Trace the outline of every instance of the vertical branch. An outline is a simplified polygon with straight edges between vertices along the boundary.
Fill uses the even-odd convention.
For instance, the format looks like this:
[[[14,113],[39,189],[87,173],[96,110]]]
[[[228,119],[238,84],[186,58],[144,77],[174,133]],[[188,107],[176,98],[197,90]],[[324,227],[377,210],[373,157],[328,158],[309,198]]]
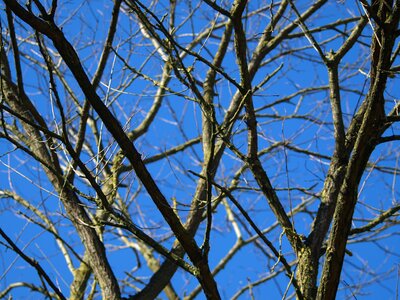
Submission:
[[[306,297],[315,297],[317,292],[316,284],[318,273],[318,263],[323,242],[331,224],[335,207],[342,183],[343,183],[351,150],[354,144],[350,142],[349,135],[354,135],[354,131],[359,128],[354,121],[359,118],[354,119],[346,135],[342,114],[338,68],[341,60],[356,42],[367,22],[366,18],[362,17],[358,23],[354,28],[350,36],[343,44],[336,53],[332,51],[322,58],[328,70],[329,86],[329,97],[331,106],[334,129],[335,150],[332,156],[330,166],[324,184],[322,195],[322,200],[312,227],[311,232],[307,239],[306,247],[302,253],[299,262],[297,273],[303,291]],[[321,48],[314,45],[314,47]]]
[[[246,93],[242,95],[245,105],[246,114],[245,119],[248,129],[248,152],[246,160],[258,184],[266,197],[271,208],[275,215],[278,219],[282,226],[288,239],[296,253],[302,248],[302,243],[283,207],[269,180],[268,176],[263,168],[258,156],[257,122],[253,106],[251,84],[251,78],[247,62],[246,50],[247,44],[245,35],[240,17],[245,7],[245,0],[239,3],[236,2],[236,8],[237,10],[232,13],[235,32],[235,37],[234,41],[237,58],[237,62],[239,67],[241,78],[241,84]]]
[[[119,16],[120,9],[122,0],[116,0],[113,7],[112,12],[112,17],[107,36],[99,62],[98,66],[92,80],[93,87],[97,87],[101,79],[103,74],[112,48],[112,44],[115,37]]]
[[[321,283],[318,289],[318,299],[335,299],[337,291],[345,253],[345,249],[352,222],[353,215],[357,199],[358,186],[362,175],[364,171],[369,158],[383,132],[385,115],[384,108],[384,90],[390,68],[391,55],[395,40],[395,33],[399,24],[399,15],[393,16],[392,13],[386,3],[379,3],[379,7],[377,13],[378,18],[385,21],[386,25],[382,27],[380,26],[373,38],[373,42],[371,46],[371,85],[366,100],[366,109],[354,146],[354,148],[339,195],[333,219],[332,228],[328,242],[325,261],[321,278]]]
[[[13,17],[10,9],[7,5],[6,8],[6,12],[9,30],[10,31],[10,35],[11,43],[14,54],[13,56],[15,65],[17,81],[18,89],[18,90],[21,95],[24,91],[22,74],[19,49],[17,42],[15,30]]]

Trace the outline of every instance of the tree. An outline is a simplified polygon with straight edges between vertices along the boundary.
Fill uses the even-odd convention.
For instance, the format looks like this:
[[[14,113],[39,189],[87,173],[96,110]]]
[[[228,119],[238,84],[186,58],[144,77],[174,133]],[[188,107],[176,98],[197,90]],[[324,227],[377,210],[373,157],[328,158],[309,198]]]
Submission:
[[[381,280],[393,278],[396,272],[394,243],[398,221],[398,124],[400,120],[398,98],[400,4],[397,0],[347,3],[318,0],[314,2],[274,1],[148,1],[123,0],[77,3],[4,0],[1,18],[1,174],[2,221],[0,230],[3,257],[14,261],[5,263],[2,297],[20,293],[23,287],[51,298],[155,299],[162,291],[167,299],[192,299],[202,293],[209,299],[265,296],[267,290],[273,298],[335,299],[336,295],[355,297],[369,292],[382,293]],[[383,258],[381,270],[371,269],[363,260],[369,255]],[[22,280],[17,266],[27,271]],[[389,281],[394,295],[396,281]]]

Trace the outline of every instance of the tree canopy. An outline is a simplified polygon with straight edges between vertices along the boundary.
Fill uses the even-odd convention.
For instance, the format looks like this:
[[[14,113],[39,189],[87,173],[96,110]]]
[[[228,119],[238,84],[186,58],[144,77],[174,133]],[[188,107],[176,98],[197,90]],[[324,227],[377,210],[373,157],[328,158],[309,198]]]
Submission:
[[[3,0],[1,16],[0,184],[0,251],[2,259],[0,297],[21,297],[33,292],[52,299],[264,299],[341,299],[365,296],[393,298],[398,294],[399,254],[396,246],[400,208],[398,183],[399,135],[400,9],[400,1],[301,1],[189,0],[151,1],[122,0],[106,1],[29,1]]]

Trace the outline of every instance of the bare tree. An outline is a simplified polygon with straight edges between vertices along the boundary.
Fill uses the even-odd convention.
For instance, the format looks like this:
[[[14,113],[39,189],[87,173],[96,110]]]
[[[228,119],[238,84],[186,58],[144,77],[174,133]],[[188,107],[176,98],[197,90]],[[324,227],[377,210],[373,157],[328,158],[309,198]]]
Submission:
[[[397,295],[396,281],[398,254],[395,245],[400,206],[397,199],[399,106],[398,74],[399,70],[400,1],[309,2],[281,1],[141,1],[131,0],[67,2],[3,0],[1,20],[1,115],[0,142],[1,182],[0,191],[2,220],[0,229],[3,262],[1,298],[20,294],[25,289],[53,299],[156,299],[161,292],[168,299],[193,299],[203,293],[207,299],[265,298],[267,292],[272,298],[327,299],[354,297],[372,292],[382,295],[382,282],[387,280],[392,296]],[[382,258],[378,269],[376,259],[366,263],[370,256]]]

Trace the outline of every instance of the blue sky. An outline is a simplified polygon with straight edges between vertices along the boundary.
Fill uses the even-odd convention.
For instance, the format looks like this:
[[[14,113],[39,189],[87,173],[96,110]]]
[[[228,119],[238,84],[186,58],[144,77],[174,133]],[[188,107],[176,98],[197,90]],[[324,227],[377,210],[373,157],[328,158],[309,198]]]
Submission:
[[[259,111],[259,149],[267,148],[279,141],[287,141],[301,149],[329,156],[333,150],[333,127],[327,89],[301,93],[292,99]],[[374,236],[371,232],[350,240],[348,250],[354,255],[346,257],[346,263],[339,289],[338,299],[395,299],[399,270],[397,227],[393,226]],[[329,160],[279,147],[263,156],[262,162],[286,210],[305,201],[310,201],[307,211],[297,214],[294,219],[298,232],[307,235],[319,200],[297,189],[304,188],[315,194],[320,193],[329,165]],[[322,87],[327,85],[327,71],[306,38],[293,38],[285,41],[264,59],[272,61],[258,71],[253,83],[257,84],[282,64],[282,68],[254,97],[256,110],[291,94],[310,87]],[[76,251],[82,253],[82,247],[70,222],[65,219],[62,205],[39,165],[0,138],[0,189],[14,190],[50,216],[60,232]],[[80,4],[71,1],[60,5],[58,12],[58,23],[79,54],[89,75],[93,77],[108,27],[112,5],[110,1],[87,1]],[[0,199],[0,226],[28,254],[36,258],[66,294],[72,277],[53,237],[22,216],[34,217],[32,213],[6,199]],[[201,111],[197,103],[170,92],[165,98],[157,117],[146,135],[134,142],[145,159],[201,134]],[[138,125],[153,102],[155,89],[148,81],[127,70],[121,61],[111,54],[98,94],[111,103],[112,109],[122,124],[132,129]],[[164,194],[172,202],[173,196],[183,205],[179,206],[181,218],[185,219],[190,202],[195,190],[197,179],[187,171],[201,172],[202,146],[196,144],[180,154],[147,165]],[[249,282],[268,276],[275,262],[267,248],[251,244],[243,247],[216,278],[223,299],[229,299]],[[372,29],[367,26],[360,41],[344,59],[341,65],[342,106],[346,126],[364,97],[356,92],[368,87],[369,49]],[[398,204],[398,176],[377,171],[375,167],[367,169],[360,185],[359,202],[355,210],[354,228],[363,225],[382,211]],[[134,19],[122,12],[114,45],[115,51],[133,67],[156,80],[160,78],[162,61],[149,40],[142,36]],[[173,241],[170,231],[146,193],[142,190],[136,195],[140,185],[135,175],[131,172],[123,175],[126,188],[121,188],[121,197],[126,201],[133,201],[130,210],[133,221],[169,248]],[[255,183],[250,171],[246,171],[240,177],[239,189],[234,194],[261,229],[273,226],[276,220],[261,193],[254,189]],[[60,115],[50,105],[46,72],[23,58],[23,70],[27,93],[53,129],[53,118],[59,121]],[[189,12],[197,7],[197,3],[181,1],[177,9],[178,41],[185,44],[201,33],[214,16],[205,4],[200,5],[190,21],[185,19]],[[212,269],[236,242],[235,232],[222,205],[216,210],[211,243],[210,264]],[[3,246],[0,250],[0,286],[2,290],[10,283],[22,280],[38,283],[38,278],[34,271],[12,252]],[[134,251],[126,248],[113,231],[104,235],[109,258],[118,278],[126,277],[125,273],[139,266]],[[340,3],[332,1],[318,14],[306,22],[310,29],[337,20],[359,15],[359,10],[353,2]],[[252,289],[255,299],[281,299],[289,279],[282,273],[276,277]],[[216,182],[228,187],[234,174],[243,164],[230,150],[226,150],[216,176]],[[397,144],[378,145],[370,161],[378,166],[397,168],[398,160]],[[216,111],[218,121],[222,120],[235,90],[233,85],[222,79],[216,86]],[[253,51],[260,33],[269,19],[269,12],[265,11],[246,22],[246,34],[250,39],[248,52]],[[178,271],[171,281],[180,296],[197,286],[197,281],[182,271]],[[285,238],[280,240],[281,231],[280,227],[272,227],[266,236],[292,261],[294,257]],[[244,120],[238,120],[234,126],[235,136],[231,139],[237,148],[246,153],[247,144]],[[222,31],[221,28],[202,45],[193,49],[211,60]],[[239,76],[232,44],[223,64],[224,70],[236,80]],[[184,60],[186,66],[194,66],[193,76],[199,80],[204,79],[207,66],[187,55]],[[397,77],[388,82],[387,105],[388,111],[399,98]],[[58,80],[58,85],[65,108],[71,118],[77,116],[73,102]],[[42,61],[36,46],[21,41],[21,50],[32,58]],[[169,86],[175,91],[190,97],[194,96],[174,76]],[[116,145],[103,127],[103,143],[109,149],[108,156],[115,154]],[[21,287],[11,292],[15,299],[39,299]],[[344,38],[338,37],[321,45],[324,51],[339,48]],[[313,34],[319,43],[334,36],[340,31],[328,30]],[[67,69],[66,78],[81,104],[84,98]],[[137,278],[146,282],[152,273],[144,267],[134,273]],[[160,2],[150,8],[161,18],[164,14],[167,4]],[[92,170],[96,169],[90,151],[86,151],[81,157]],[[293,55],[280,56],[281,52],[290,48],[309,47]],[[78,180],[76,184],[85,193],[94,196],[94,191]],[[17,25],[17,32],[23,37],[29,36],[30,30]],[[246,231],[247,225],[241,224],[242,232],[246,238],[255,234],[252,230]],[[310,5],[305,0],[295,4],[302,12]],[[196,238],[201,245],[205,226],[203,223]],[[249,11],[257,9],[260,2],[250,1],[248,7]],[[2,9],[1,20],[4,27],[7,19]],[[355,286],[360,282],[365,282],[360,292]],[[239,299],[250,299],[248,290]],[[96,149],[93,138],[87,143]],[[121,92],[122,83],[131,81]],[[303,120],[305,115],[311,116],[313,120]],[[284,121],[276,116],[288,116]],[[293,33],[302,33],[298,27]],[[387,134],[396,133],[397,127]],[[233,213],[239,213],[232,205]],[[342,31],[346,26],[337,26]]]

